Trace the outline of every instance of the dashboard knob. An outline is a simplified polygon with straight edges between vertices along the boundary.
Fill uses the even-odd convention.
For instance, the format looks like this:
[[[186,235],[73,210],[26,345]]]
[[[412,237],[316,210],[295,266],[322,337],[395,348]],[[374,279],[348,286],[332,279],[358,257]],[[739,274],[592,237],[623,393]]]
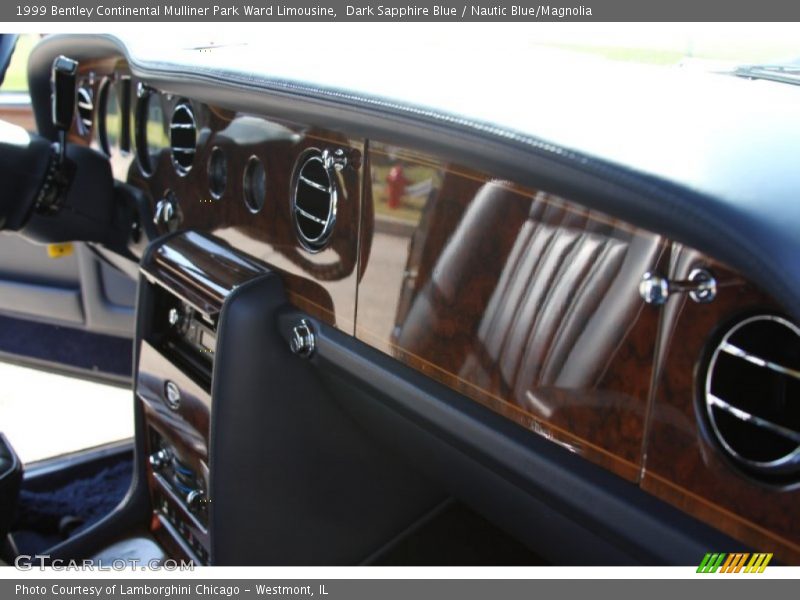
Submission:
[[[310,357],[315,349],[316,341],[312,328],[304,318],[293,328],[290,340],[290,348],[293,353],[301,357],[306,358]]]
[[[697,303],[707,303],[713,301],[717,294],[717,282],[713,274],[706,269],[696,268],[691,271],[687,280],[670,280],[649,271],[644,274],[639,285],[639,293],[642,299],[648,304],[659,306],[665,304],[669,297],[674,294],[688,294],[689,298]]]
[[[179,310],[173,307],[169,311],[168,315],[168,319],[169,325],[173,327],[177,327],[181,322],[183,318]]]
[[[191,491],[186,495],[186,499],[185,499],[187,507],[193,512],[197,512],[204,507],[206,503],[205,492],[200,489],[196,489]]]
[[[349,164],[348,158],[343,149],[339,149],[332,151],[327,149],[322,152],[321,158],[326,169],[334,169],[337,171],[343,171]]]
[[[165,448],[163,448],[150,455],[149,460],[151,467],[155,470],[159,470],[165,467],[170,461],[172,457],[170,451]]]
[[[172,381],[166,381],[164,388],[164,401],[171,410],[176,411],[180,408],[181,400],[181,393],[179,387]]]
[[[170,192],[156,203],[153,221],[156,226],[164,227],[171,232],[177,228],[179,221],[179,214],[177,202],[174,194]]]
[[[648,271],[643,276],[639,284],[639,293],[641,298],[648,304],[660,306],[666,302],[669,296],[669,281],[666,279]]]

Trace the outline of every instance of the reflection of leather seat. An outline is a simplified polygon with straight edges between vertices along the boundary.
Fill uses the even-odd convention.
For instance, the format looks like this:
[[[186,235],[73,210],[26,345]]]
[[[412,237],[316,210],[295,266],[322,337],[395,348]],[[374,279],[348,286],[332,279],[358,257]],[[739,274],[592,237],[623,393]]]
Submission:
[[[501,371],[503,381],[518,399],[532,387],[592,388],[643,304],[636,292],[640,278],[654,264],[659,246],[657,237],[638,235],[614,222],[598,219],[587,210],[575,211],[562,204],[538,196],[531,206],[530,216],[520,231],[478,331],[479,353],[471,354],[460,373],[474,380],[486,372],[486,358]]]
[[[588,389],[595,387],[642,305],[636,289],[640,278],[654,264],[660,247],[658,236],[639,233],[617,221],[567,204],[558,198],[540,192],[530,202],[527,216],[517,216],[522,196],[488,183],[473,199],[434,268],[429,285],[416,300],[408,318],[415,323],[403,333],[400,346],[413,353],[431,357],[430,346],[423,349],[418,346],[423,330],[437,328],[435,311],[473,312],[476,327],[470,335],[469,350],[449,367],[467,381],[524,403],[528,391],[545,388]],[[499,246],[508,243],[508,248],[490,255],[478,240],[489,237]],[[489,280],[492,286],[483,293],[481,280]]]

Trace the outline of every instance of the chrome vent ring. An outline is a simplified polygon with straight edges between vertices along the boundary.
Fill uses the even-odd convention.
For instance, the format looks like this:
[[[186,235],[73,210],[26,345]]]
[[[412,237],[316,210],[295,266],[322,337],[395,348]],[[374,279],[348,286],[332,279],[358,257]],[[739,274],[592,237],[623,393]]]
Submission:
[[[301,155],[293,177],[291,207],[296,233],[303,247],[312,252],[317,252],[323,249],[333,233],[336,221],[338,197],[337,178],[337,164],[330,152],[311,149]]]
[[[84,83],[77,89],[77,118],[78,130],[82,135],[86,135],[90,134],[93,126],[94,112],[94,94],[92,88],[88,83]]]
[[[188,173],[192,167],[196,151],[197,133],[194,113],[188,101],[181,101],[174,107],[170,123],[170,142],[172,163],[179,174],[184,175]]]
[[[769,480],[783,479],[800,474],[800,327],[780,316],[763,314],[745,318],[729,328],[715,348],[710,359],[704,381],[704,398],[705,410],[713,435],[727,455],[748,472]]]

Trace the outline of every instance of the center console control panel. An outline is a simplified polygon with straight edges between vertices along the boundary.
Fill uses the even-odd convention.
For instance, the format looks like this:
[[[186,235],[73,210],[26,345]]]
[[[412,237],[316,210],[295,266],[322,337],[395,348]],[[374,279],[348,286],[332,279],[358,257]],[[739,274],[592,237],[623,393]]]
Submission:
[[[147,477],[152,509],[151,532],[169,554],[204,564],[213,563],[209,517],[214,503],[208,492],[212,465],[209,451],[212,405],[212,384],[217,346],[219,317],[227,298],[239,285],[267,272],[266,268],[234,251],[222,241],[191,231],[169,236],[153,243],[141,265],[140,311],[137,335],[138,361],[136,376],[136,400],[141,402],[146,422]]]

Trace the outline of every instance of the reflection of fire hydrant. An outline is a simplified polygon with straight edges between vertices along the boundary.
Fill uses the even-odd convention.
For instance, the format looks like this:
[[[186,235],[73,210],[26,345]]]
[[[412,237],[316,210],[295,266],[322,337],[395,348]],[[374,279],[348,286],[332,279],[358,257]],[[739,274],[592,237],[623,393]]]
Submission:
[[[402,165],[399,164],[392,167],[389,172],[386,179],[388,190],[388,207],[391,209],[397,209],[400,205],[401,198],[405,194],[406,186],[409,182],[405,177]]]

